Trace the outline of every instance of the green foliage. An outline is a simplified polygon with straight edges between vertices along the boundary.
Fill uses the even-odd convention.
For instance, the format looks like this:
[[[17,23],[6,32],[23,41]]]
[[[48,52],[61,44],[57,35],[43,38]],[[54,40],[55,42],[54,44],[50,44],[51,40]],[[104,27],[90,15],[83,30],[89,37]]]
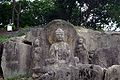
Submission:
[[[52,20],[52,18],[51,20],[54,10],[54,6],[52,1],[50,0],[39,0],[41,1],[36,0],[32,2],[30,2],[28,1],[29,6],[28,4],[21,14],[21,26],[27,25],[30,26],[34,26],[41,25],[47,23]],[[23,7],[25,7],[24,4]]]
[[[10,37],[11,36],[0,35],[0,43],[3,42],[8,41]]]
[[[1,27],[2,29],[5,25],[9,24],[9,20],[11,19],[11,10],[12,12],[11,8],[12,10],[12,5],[10,5],[10,3],[6,1],[7,2],[1,3],[0,4],[0,24],[2,23],[4,25],[0,25],[0,29]]]
[[[120,0],[118,3],[117,2],[115,6],[113,3],[112,3],[108,5],[108,7],[107,12],[108,10],[110,17],[111,15],[112,20],[117,22],[119,24],[117,25],[119,28],[120,24]],[[119,6],[118,4],[119,2]]]
[[[0,33],[0,42],[5,42],[9,40],[10,38],[15,37],[22,36],[26,34],[29,30],[29,28],[25,27],[27,28],[22,28],[18,31],[17,31],[6,33],[2,35]]]
[[[104,26],[102,25],[105,25],[112,21],[116,22],[118,24],[117,27],[119,27],[120,25],[120,1],[118,0],[35,0],[32,2],[29,0],[20,0],[16,2],[16,7],[17,11],[19,8],[19,4],[21,4],[20,19],[20,25],[21,27],[30,26],[34,26],[47,24],[50,21],[54,19],[63,19],[67,21],[69,21],[73,24],[79,26],[85,26],[86,28],[90,28],[95,30],[99,30],[103,28]],[[11,19],[12,7],[12,3],[7,0],[5,0],[5,2],[0,3],[0,23],[2,23],[2,25],[0,25],[0,27],[4,27],[3,26],[8,24],[10,19]],[[81,11],[81,7],[82,9],[85,3],[87,7],[89,8],[84,11]],[[88,20],[90,17],[91,14],[93,17],[92,19],[88,21]],[[15,20],[15,27],[16,25],[16,19]],[[17,14],[16,12],[15,14]],[[16,17],[16,15],[14,16]]]

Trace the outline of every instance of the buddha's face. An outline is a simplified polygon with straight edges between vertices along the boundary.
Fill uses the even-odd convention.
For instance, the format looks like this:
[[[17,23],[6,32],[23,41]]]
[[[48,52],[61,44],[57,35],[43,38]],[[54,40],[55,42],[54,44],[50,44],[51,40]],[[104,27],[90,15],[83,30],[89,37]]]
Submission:
[[[56,33],[56,40],[60,42],[63,41],[64,41],[64,33],[58,32],[60,33]]]
[[[64,31],[60,28],[58,28],[55,32],[55,36],[57,41],[59,42],[64,41]]]

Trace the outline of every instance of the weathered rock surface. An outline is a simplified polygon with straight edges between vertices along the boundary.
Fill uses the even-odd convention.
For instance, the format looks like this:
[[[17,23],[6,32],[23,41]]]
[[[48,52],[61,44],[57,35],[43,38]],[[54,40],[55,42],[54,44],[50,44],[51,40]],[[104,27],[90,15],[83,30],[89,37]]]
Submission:
[[[3,77],[3,73],[1,65],[1,59],[2,61],[1,57],[2,59],[3,49],[3,43],[0,43],[0,78]]]
[[[112,66],[113,65],[119,65],[120,63],[120,48],[118,47],[108,47],[110,48],[105,48],[97,49],[94,54],[92,59],[92,63],[98,65],[99,65],[104,68],[107,68]]]
[[[110,67],[109,67],[105,74],[105,79],[103,80],[120,80],[120,65],[114,65]]]
[[[30,59],[31,55],[30,57],[31,47],[30,45],[27,45],[21,42],[22,41],[21,39],[23,38],[14,38],[16,39],[12,39],[4,44],[3,54],[2,59],[2,66],[3,74],[5,78],[17,76],[16,75],[28,74],[26,73],[29,72],[30,67],[28,66],[31,64],[30,61],[31,63]]]
[[[103,80],[104,74],[104,69],[101,67],[97,65],[85,64],[80,64],[79,67],[79,78],[75,80]]]
[[[120,46],[120,32],[104,32],[96,31],[88,29],[82,28],[78,28],[76,29],[78,34],[78,35],[83,37],[86,41],[86,44],[85,44],[89,52],[90,51],[95,50],[100,48],[113,47]]]
[[[90,63],[99,65],[105,68],[111,67],[113,65],[119,65],[120,63],[120,32],[102,32],[90,30],[89,29],[79,28],[81,29],[77,29],[77,31],[80,37],[81,35],[86,41],[85,40],[86,44],[85,42],[86,49],[91,53],[91,51],[92,53],[91,55],[90,53],[90,57],[92,56],[94,58],[90,59]]]

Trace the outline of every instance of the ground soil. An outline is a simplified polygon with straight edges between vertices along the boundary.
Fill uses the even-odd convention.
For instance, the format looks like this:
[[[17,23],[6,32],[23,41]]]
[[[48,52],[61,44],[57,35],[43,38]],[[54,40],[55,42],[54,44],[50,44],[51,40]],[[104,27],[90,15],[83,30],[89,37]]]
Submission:
[[[13,31],[9,32],[5,30],[1,30],[0,28],[0,35],[9,35],[7,36],[12,35],[16,35],[14,34],[18,31]]]

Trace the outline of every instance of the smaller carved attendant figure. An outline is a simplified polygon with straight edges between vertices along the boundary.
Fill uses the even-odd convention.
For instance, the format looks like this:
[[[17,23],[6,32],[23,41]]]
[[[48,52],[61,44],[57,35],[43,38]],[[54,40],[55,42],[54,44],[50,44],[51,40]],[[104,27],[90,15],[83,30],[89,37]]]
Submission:
[[[40,67],[40,62],[39,64],[40,60],[41,48],[39,45],[40,45],[39,42],[38,38],[37,40],[36,38],[35,43],[34,56],[34,63],[36,68],[39,67]]]
[[[83,64],[87,64],[88,62],[88,53],[86,48],[85,47],[84,42],[84,38],[83,37],[79,37],[76,43],[75,53],[76,54],[74,55],[78,57],[80,62]]]
[[[33,68],[33,72],[32,76],[34,80],[38,80],[39,76],[40,78],[41,73],[38,71],[41,70],[41,64],[43,64],[39,62],[41,61],[42,50],[40,46],[40,44],[39,39],[36,39],[34,43],[34,47],[35,47],[33,51],[33,55],[34,53],[33,58],[34,62],[33,60],[34,64],[34,68],[33,66],[32,70]]]

